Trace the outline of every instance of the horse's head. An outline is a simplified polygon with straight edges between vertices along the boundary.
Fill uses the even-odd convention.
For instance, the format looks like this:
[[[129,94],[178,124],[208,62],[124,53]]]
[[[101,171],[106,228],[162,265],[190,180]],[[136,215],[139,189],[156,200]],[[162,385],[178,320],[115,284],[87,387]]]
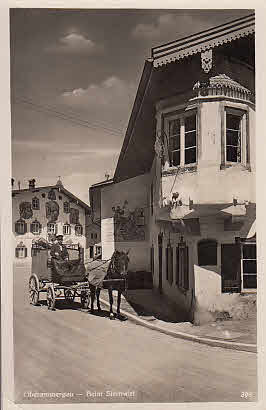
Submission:
[[[113,262],[115,271],[121,275],[122,276],[126,276],[128,272],[128,267],[129,261],[130,261],[128,256],[129,252],[129,249],[127,252],[121,251],[115,251],[113,255]]]

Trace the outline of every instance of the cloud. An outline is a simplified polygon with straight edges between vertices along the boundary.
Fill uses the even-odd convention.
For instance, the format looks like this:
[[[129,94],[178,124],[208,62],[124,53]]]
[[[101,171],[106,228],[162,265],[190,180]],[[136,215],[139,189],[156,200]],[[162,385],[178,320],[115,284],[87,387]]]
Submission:
[[[103,50],[103,47],[97,44],[91,40],[85,37],[81,34],[75,33],[71,33],[59,39],[57,43],[49,46],[45,49],[48,52],[66,54],[80,54],[91,55],[99,52]]]
[[[110,124],[109,127],[119,132],[123,132],[126,126],[132,107],[136,91],[136,85],[121,79],[113,75],[107,78],[98,84],[91,84],[86,88],[79,88],[64,92],[60,98],[60,102],[75,110],[79,109],[80,112],[86,112],[88,115],[88,120],[93,119],[93,122],[98,121]]]
[[[131,32],[132,37],[139,39],[149,40],[156,41],[171,41],[182,37],[190,34],[196,31],[199,31],[202,21],[202,17],[198,16],[192,16],[185,13],[181,15],[169,14],[163,14],[158,17],[155,22],[149,23],[143,23],[137,24],[135,28]]]

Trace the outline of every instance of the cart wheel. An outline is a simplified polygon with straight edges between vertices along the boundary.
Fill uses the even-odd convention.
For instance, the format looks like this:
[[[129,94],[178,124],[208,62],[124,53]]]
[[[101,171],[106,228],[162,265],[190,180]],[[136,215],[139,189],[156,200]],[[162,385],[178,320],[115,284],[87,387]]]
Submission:
[[[84,291],[85,292],[82,292],[80,297],[81,303],[82,310],[83,309],[88,309],[89,307],[89,302],[90,300],[89,293]]]
[[[71,289],[64,289],[64,295],[65,299],[67,302],[68,303],[72,304],[74,302],[75,296],[76,291]]]
[[[54,310],[55,306],[55,294],[54,287],[53,285],[49,285],[47,289],[47,305],[49,310]]]
[[[29,282],[29,299],[31,304],[35,306],[38,305],[39,299],[39,282],[38,277],[34,274],[33,273],[30,277]]]

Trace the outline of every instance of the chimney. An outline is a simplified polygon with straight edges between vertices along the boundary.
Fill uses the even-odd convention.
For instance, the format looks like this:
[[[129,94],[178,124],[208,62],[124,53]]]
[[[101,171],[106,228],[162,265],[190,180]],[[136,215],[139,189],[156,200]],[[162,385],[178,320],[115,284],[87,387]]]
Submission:
[[[11,178],[11,182],[12,190],[14,188],[14,184],[15,180],[14,178]]]
[[[30,181],[29,179],[29,189],[35,189],[35,181],[36,183],[35,179],[31,179]]]

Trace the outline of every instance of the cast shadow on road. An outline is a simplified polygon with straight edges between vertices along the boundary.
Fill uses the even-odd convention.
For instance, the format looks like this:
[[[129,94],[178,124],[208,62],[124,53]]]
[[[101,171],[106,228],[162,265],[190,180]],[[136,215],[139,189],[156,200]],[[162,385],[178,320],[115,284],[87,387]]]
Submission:
[[[66,310],[75,310],[84,312],[94,316],[101,317],[108,317],[109,319],[109,311],[101,309],[99,312],[96,308],[92,314],[89,309],[84,309],[82,308],[80,303],[77,302],[69,303],[64,300],[56,300],[55,310],[61,310],[59,311]],[[46,300],[42,300],[41,302],[40,300],[38,306],[47,308],[47,304]]]

